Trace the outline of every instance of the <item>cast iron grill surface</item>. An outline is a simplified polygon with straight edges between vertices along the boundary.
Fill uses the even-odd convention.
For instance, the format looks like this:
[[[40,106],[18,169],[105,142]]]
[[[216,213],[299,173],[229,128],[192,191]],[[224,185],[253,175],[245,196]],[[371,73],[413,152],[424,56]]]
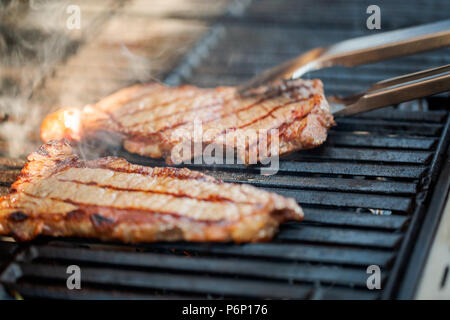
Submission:
[[[4,268],[0,280],[3,285],[25,297],[41,297],[71,299],[87,298],[272,298],[315,299],[375,299],[396,297],[417,233],[426,214],[430,194],[439,171],[442,158],[448,147],[450,121],[448,112],[449,100],[446,95],[408,102],[409,108],[395,106],[349,118],[339,118],[324,146],[314,150],[297,152],[281,159],[279,172],[272,176],[260,175],[260,166],[224,165],[185,165],[229,182],[248,183],[295,199],[304,207],[305,219],[302,223],[285,223],[273,241],[259,244],[163,243],[132,245],[113,243],[106,244],[93,240],[41,238],[29,244],[0,243],[0,258],[11,262]],[[194,48],[166,79],[169,84],[190,83],[206,86],[237,84],[258,72],[315,46],[328,44],[364,33],[367,3],[352,1],[235,1],[228,12]],[[323,79],[327,93],[342,94],[362,90],[374,81],[405,73],[448,63],[448,49],[349,70],[340,69],[312,74]],[[449,1],[381,2],[383,30],[444,19],[450,7]],[[66,286],[68,265],[80,265],[82,290],[68,290]],[[367,290],[367,270],[371,264],[381,268],[382,290]],[[123,150],[119,153],[134,163],[163,166],[164,162],[128,154]]]

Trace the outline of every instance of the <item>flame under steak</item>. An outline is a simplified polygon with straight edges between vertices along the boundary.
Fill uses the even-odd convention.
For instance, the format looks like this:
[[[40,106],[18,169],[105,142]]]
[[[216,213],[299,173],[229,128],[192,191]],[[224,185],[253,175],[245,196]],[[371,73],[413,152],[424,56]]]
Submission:
[[[157,83],[138,85],[123,89],[101,100],[96,105],[88,105],[81,110],[75,109],[62,109],[50,115],[45,119],[41,128],[41,136],[44,141],[65,138],[74,140],[96,138],[120,141],[127,151],[154,158],[165,158],[168,163],[179,163],[200,155],[209,144],[212,149],[230,150],[237,151],[238,158],[245,164],[255,163],[269,157],[281,155],[296,150],[313,148],[323,143],[326,139],[328,130],[334,123],[329,106],[324,96],[323,87],[321,80],[306,80],[298,79],[281,81],[255,89],[248,96],[239,96],[235,87],[220,87],[213,89],[204,89],[186,85],[178,87],[168,87]],[[186,152],[173,152],[174,147],[186,144],[191,145],[200,144],[200,148]],[[200,133],[194,134],[201,122],[202,128]]]
[[[0,234],[13,236],[23,241],[32,239],[38,235],[90,237],[105,240],[120,240],[126,242],[149,242],[163,240],[256,242],[272,239],[280,223],[286,220],[302,220],[303,212],[294,199],[287,198],[246,185],[229,184],[198,172],[185,169],[158,167],[153,168],[134,165],[121,158],[109,157],[88,161],[81,160],[74,152],[68,141],[50,141],[28,157],[28,161],[17,180],[12,186],[12,192],[0,199]]]

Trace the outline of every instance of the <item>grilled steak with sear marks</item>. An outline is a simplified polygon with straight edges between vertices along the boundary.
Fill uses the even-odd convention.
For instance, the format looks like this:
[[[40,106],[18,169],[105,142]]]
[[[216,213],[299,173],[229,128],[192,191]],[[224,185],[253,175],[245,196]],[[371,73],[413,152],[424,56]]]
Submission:
[[[222,152],[226,150],[236,150],[239,158],[246,164],[255,163],[269,157],[281,155],[296,150],[313,148],[323,143],[326,139],[328,130],[334,123],[329,106],[324,96],[322,82],[318,80],[299,80],[285,80],[253,90],[250,94],[243,97],[238,95],[235,87],[220,87],[213,89],[203,89],[192,86],[169,87],[156,83],[144,85],[136,85],[119,91],[103,99],[94,105],[89,105],[80,110],[71,108],[60,110],[46,117],[41,128],[41,136],[44,141],[55,139],[68,138],[74,140],[96,138],[120,141],[127,151],[154,158],[164,157],[168,163],[178,163],[199,156],[209,144],[212,149],[221,148]],[[173,152],[174,148],[187,143],[189,145],[200,144],[200,148],[196,148],[191,152]],[[194,134],[200,123],[203,131]]]
[[[75,154],[68,141],[50,141],[28,157],[28,161],[17,180],[12,186],[12,192],[0,199],[0,234],[13,236],[19,240],[29,240],[39,235],[90,237],[105,240],[120,240],[126,242],[149,242],[163,240],[254,242],[268,240],[274,236],[280,223],[286,220],[301,220],[303,216],[302,210],[294,200],[250,186],[225,183],[204,174],[186,169],[160,167],[150,168],[131,164],[121,158],[109,157],[84,162]]]

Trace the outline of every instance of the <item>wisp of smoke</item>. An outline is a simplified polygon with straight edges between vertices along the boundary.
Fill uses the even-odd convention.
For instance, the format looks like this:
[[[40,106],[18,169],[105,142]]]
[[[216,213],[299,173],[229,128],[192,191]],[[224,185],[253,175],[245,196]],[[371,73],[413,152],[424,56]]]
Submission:
[[[55,32],[55,27],[61,26],[62,20],[57,18],[64,12],[68,2],[64,1],[25,1],[13,0],[0,3],[0,65],[2,69],[0,87],[0,113],[8,115],[8,120],[0,125],[0,136],[7,144],[9,157],[20,157],[30,152],[39,142],[37,138],[40,122],[45,112],[42,107],[32,101],[33,94],[42,81],[65,54],[70,40],[64,33],[64,28],[57,28],[62,32]]]

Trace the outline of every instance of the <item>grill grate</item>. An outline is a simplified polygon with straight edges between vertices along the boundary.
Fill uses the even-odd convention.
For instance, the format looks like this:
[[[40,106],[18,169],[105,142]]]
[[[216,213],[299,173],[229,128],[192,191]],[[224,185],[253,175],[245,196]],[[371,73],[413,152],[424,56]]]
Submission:
[[[10,289],[14,289],[26,297],[69,298],[240,298],[371,299],[396,297],[401,280],[401,270],[405,269],[428,203],[428,198],[440,169],[440,159],[448,147],[450,119],[446,106],[449,100],[443,96],[410,103],[416,111],[392,107],[349,118],[338,119],[325,145],[315,150],[298,152],[282,159],[276,176],[260,176],[260,166],[220,165],[206,166],[193,164],[187,166],[230,182],[247,183],[294,198],[303,206],[307,218],[302,223],[286,223],[272,242],[256,244],[163,243],[135,245],[105,244],[89,240],[42,238],[32,244],[21,246],[14,258],[1,275],[0,281]],[[258,72],[312,47],[359,35],[366,8],[361,2],[323,1],[319,6],[316,1],[261,1],[253,1],[244,13],[232,9],[191,52],[167,79],[172,84],[183,82],[209,86],[238,83]],[[448,50],[441,51],[350,70],[323,71],[319,76],[324,79],[327,92],[344,94],[364,89],[368,83],[395,75],[448,63]],[[398,1],[380,4],[387,13],[383,28],[397,28],[444,18],[449,4],[444,1],[418,1],[415,5]],[[69,291],[66,287],[67,265],[78,264],[82,271],[82,290]],[[382,271],[382,290],[367,290],[366,285],[368,265],[379,265]],[[134,163],[163,166],[163,162],[128,154],[123,150],[119,153]],[[0,243],[0,260],[6,251],[9,259],[17,245]],[[332,6],[328,13],[323,11],[324,6]],[[322,18],[331,13],[332,19]]]

